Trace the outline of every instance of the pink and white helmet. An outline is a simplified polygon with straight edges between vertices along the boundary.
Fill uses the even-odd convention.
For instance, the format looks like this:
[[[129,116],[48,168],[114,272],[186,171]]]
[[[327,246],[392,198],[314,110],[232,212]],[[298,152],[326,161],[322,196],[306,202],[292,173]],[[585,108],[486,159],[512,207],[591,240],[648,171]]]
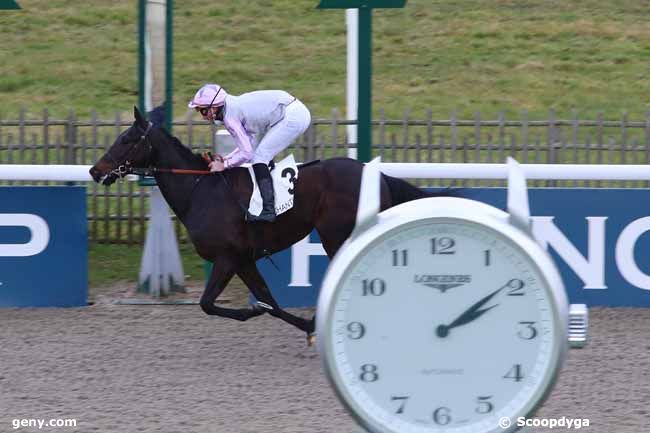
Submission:
[[[188,105],[189,108],[203,107],[212,106],[216,107],[224,105],[227,93],[219,84],[206,84],[200,88]]]

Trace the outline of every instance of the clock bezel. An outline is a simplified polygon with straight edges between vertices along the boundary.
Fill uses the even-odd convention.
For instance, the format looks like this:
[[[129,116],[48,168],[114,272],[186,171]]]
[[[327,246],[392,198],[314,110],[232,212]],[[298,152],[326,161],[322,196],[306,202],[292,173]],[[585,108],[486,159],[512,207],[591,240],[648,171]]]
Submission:
[[[452,197],[437,197],[417,200],[399,205],[380,213],[376,224],[348,240],[331,262],[322,284],[318,301],[316,326],[319,352],[327,378],[341,402],[362,427],[373,433],[397,433],[370,416],[349,391],[337,368],[332,343],[332,328],[326,325],[332,320],[336,298],[342,288],[343,276],[360,261],[360,255],[397,231],[405,230],[431,222],[443,220],[447,223],[458,221],[473,223],[505,239],[524,254],[528,255],[541,278],[539,285],[544,288],[553,308],[551,314],[555,329],[552,346],[551,361],[542,381],[519,413],[509,415],[514,424],[507,430],[497,425],[484,433],[506,433],[518,430],[515,421],[519,416],[527,416],[543,403],[556,381],[565,358],[568,345],[568,303],[561,277],[550,255],[527,233],[509,223],[509,215],[499,209],[477,201]]]

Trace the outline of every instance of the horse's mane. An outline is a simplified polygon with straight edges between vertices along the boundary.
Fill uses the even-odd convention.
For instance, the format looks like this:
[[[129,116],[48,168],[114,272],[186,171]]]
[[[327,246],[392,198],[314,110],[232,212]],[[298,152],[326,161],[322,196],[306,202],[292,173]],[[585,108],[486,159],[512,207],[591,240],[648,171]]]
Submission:
[[[189,147],[184,145],[177,137],[173,135],[163,128],[158,129],[169,139],[179,152],[182,156],[192,160],[192,162],[200,163],[202,166],[207,168],[207,163],[200,154],[194,153]]]
[[[166,129],[162,128],[158,128],[165,136],[178,150],[181,155],[197,163],[201,164],[201,166],[207,168],[208,164],[207,163],[201,154],[194,153],[189,147],[185,145],[175,136],[169,133]],[[314,160],[298,164],[298,168],[302,169],[309,166],[320,163],[319,159]]]

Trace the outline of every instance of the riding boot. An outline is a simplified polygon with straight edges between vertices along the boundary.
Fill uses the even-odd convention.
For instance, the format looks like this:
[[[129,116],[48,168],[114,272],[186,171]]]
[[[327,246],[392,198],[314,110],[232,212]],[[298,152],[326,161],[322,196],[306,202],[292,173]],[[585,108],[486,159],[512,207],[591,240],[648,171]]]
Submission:
[[[270,175],[268,166],[263,163],[253,164],[253,168],[262,198],[263,203],[262,210],[259,216],[255,216],[250,214],[247,215],[249,221],[272,222],[275,220],[276,216],[274,205],[274,192],[272,179]]]

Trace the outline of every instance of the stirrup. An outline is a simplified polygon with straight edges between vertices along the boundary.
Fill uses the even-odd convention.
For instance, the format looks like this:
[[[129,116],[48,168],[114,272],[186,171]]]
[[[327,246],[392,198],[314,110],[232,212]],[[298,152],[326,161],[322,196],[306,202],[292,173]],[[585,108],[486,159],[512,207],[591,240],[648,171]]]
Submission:
[[[256,216],[250,213],[251,212],[246,212],[246,221],[251,222],[274,222],[276,218],[276,217],[275,213],[267,212],[262,211],[260,215]]]

